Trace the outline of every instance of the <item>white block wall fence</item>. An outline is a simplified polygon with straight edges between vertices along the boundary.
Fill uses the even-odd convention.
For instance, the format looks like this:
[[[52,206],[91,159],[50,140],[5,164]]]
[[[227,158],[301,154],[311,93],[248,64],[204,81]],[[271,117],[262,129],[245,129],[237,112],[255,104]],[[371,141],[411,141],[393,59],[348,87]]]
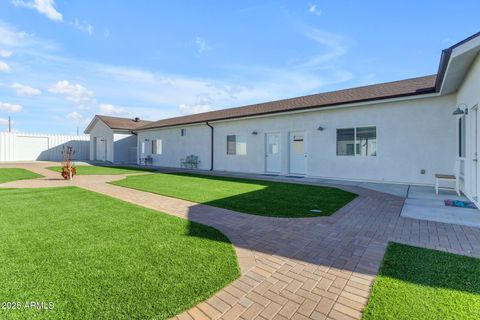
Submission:
[[[0,161],[32,161],[36,160],[53,161],[62,161],[62,156],[61,152],[63,146],[72,146],[75,151],[74,160],[89,160],[89,135],[74,136],[22,133],[16,133],[2,132],[0,135]]]

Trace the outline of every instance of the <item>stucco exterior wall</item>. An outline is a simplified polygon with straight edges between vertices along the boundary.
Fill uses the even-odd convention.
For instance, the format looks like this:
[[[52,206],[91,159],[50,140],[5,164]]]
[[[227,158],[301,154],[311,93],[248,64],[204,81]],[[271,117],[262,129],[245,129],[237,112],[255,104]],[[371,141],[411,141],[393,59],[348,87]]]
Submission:
[[[186,126],[148,131],[143,131],[138,133],[138,148],[139,158],[144,158],[149,155],[153,158],[153,164],[157,166],[172,167],[180,167],[180,161],[190,155],[197,155],[200,162],[199,169],[209,169],[211,160],[211,129],[205,124]],[[152,140],[162,140],[162,154],[152,154]],[[181,128],[186,129],[186,135],[181,137]],[[145,153],[142,155],[142,143],[145,143]]]
[[[281,174],[289,174],[289,132],[302,131],[306,132],[307,160],[307,175],[317,177],[409,183],[434,184],[433,174],[440,172],[451,172],[455,161],[456,135],[455,119],[451,114],[455,100],[455,96],[447,96],[378,104],[374,105],[318,111],[245,120],[239,120],[220,123],[215,123],[215,170],[261,173],[265,172],[265,134],[269,132],[279,132],[281,136],[280,152],[282,156],[281,167]],[[336,129],[343,128],[363,127],[375,126],[377,130],[377,156],[371,157],[349,156],[336,156]],[[247,137],[247,155],[226,155],[226,136],[230,134],[239,134]],[[323,131],[316,130],[320,126],[324,127]],[[420,173],[423,168],[426,174]],[[259,134],[253,135],[253,130]]]
[[[461,109],[468,108],[469,112],[465,117],[466,119],[466,151],[465,158],[460,160],[462,164],[461,168],[463,177],[460,185],[463,192],[471,199],[478,197],[478,193],[480,192],[480,188],[476,186],[477,182],[477,178],[475,177],[474,162],[475,143],[480,143],[480,140],[476,139],[475,134],[476,133],[475,126],[476,107],[480,107],[480,56],[477,56],[462,84],[457,93],[457,105],[464,104]],[[458,155],[458,151],[456,151],[455,155]],[[480,182],[480,177],[478,177],[478,182]],[[480,128],[478,128],[478,132],[480,133]],[[480,150],[480,144],[477,148]],[[480,169],[477,173],[477,176],[480,172]],[[457,133],[457,140],[458,138],[458,131]]]
[[[97,121],[93,127],[90,132],[90,160],[94,162],[96,156],[95,143],[95,137],[99,142],[101,139],[105,139],[107,148],[106,157],[106,161],[113,162],[114,158],[114,150],[113,145],[114,133],[112,129],[108,127],[105,123],[101,121]]]
[[[113,163],[134,163],[137,161],[136,156],[137,138],[135,135],[126,133],[114,133],[113,139],[114,143],[113,144],[114,154]]]
[[[306,133],[307,163],[306,175],[314,177],[424,184],[434,184],[434,173],[451,172],[455,161],[456,139],[456,122],[451,113],[456,101],[455,94],[443,97],[433,97],[361,106],[304,112],[295,114],[275,115],[259,118],[241,119],[212,123],[215,129],[214,140],[214,169],[222,171],[260,173],[265,173],[265,134],[271,132],[278,132],[281,136],[280,152],[281,156],[281,174],[289,174],[289,132],[301,131]],[[181,159],[190,154],[199,155],[202,162],[200,168],[209,170],[210,150],[210,130],[205,124],[187,127],[187,136],[180,137],[180,127],[143,132],[139,133],[139,143],[149,138],[146,148],[147,154],[151,154],[151,139],[162,139],[163,145],[162,155],[153,155],[155,166],[179,167]],[[336,129],[343,128],[363,127],[375,125],[377,132],[377,156],[371,157],[349,156],[336,156]],[[227,135],[243,135],[247,142],[247,155],[227,155]],[[320,126],[324,127],[323,131],[316,130]],[[420,173],[423,168],[425,174]]]

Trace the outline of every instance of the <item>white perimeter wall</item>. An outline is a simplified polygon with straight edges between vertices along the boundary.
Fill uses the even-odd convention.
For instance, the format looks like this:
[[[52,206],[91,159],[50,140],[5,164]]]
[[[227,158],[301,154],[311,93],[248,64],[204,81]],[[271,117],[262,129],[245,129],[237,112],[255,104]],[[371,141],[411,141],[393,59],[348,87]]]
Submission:
[[[41,134],[15,133],[2,132],[0,135],[0,161],[30,161],[35,160],[56,161],[60,161],[64,158],[61,153],[63,146],[73,146],[76,153],[75,160],[89,160],[89,137],[84,135],[80,136],[48,135]]]
[[[434,173],[451,173],[456,159],[456,118],[452,116],[452,109],[456,102],[455,94],[444,97],[435,97],[400,101],[361,106],[264,117],[212,123],[215,128],[215,141],[214,169],[223,171],[261,173],[265,173],[265,133],[278,131],[281,135],[281,174],[289,174],[289,159],[288,134],[292,131],[304,131],[307,136],[307,176],[319,177],[422,184],[434,184]],[[154,165],[172,167],[179,167],[181,158],[189,154],[199,155],[202,169],[210,169],[210,130],[206,124],[191,126],[186,126],[187,137],[180,137],[180,127],[139,133],[139,143],[148,139],[163,139],[163,155],[154,156]],[[377,157],[336,156],[336,128],[377,126]],[[247,139],[247,155],[226,155],[226,135],[244,135]],[[151,153],[151,142],[147,142],[146,155]],[[318,126],[324,127],[325,131],[317,131]],[[259,133],[252,136],[253,130]],[[426,172],[421,174],[423,168]]]

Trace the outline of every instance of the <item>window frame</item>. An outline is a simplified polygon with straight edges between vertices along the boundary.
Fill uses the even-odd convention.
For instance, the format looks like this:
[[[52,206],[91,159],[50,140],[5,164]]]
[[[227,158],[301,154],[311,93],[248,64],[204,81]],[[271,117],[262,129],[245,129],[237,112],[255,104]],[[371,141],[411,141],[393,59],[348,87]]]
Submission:
[[[227,156],[236,156],[234,155],[242,156],[247,155],[247,137],[242,135],[234,134],[228,134],[226,137],[226,152]],[[229,147],[229,143],[232,143],[232,141],[229,141],[229,137],[234,137],[235,139],[233,140],[234,146],[235,148],[233,152],[231,152]],[[245,144],[244,153],[239,153],[239,147],[238,149],[239,144],[241,144],[243,143]],[[240,137],[243,139],[238,139]]]
[[[335,138],[336,138],[335,144],[336,150],[336,156],[343,157],[363,157],[361,158],[376,157],[378,154],[378,137],[377,132],[378,134],[377,126],[375,125],[357,125],[359,126],[346,127],[336,128],[336,134]],[[361,129],[368,128],[375,128],[375,139],[376,143],[375,150],[375,155],[362,155],[359,153],[357,153],[357,143],[358,145],[359,141],[357,138],[357,129]],[[339,154],[338,151],[338,131],[341,130],[350,130],[353,129],[353,154]]]
[[[151,142],[151,154],[154,155],[162,155],[163,151],[163,143],[162,139],[152,139]]]

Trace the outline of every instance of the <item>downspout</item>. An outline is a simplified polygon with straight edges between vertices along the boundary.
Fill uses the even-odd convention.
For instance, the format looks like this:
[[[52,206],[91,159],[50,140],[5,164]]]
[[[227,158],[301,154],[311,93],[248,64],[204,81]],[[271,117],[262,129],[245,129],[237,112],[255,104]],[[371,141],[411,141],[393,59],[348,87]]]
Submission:
[[[206,124],[211,130],[211,164],[210,171],[213,171],[214,165],[214,130],[213,126],[210,125],[208,121],[207,120]]]

